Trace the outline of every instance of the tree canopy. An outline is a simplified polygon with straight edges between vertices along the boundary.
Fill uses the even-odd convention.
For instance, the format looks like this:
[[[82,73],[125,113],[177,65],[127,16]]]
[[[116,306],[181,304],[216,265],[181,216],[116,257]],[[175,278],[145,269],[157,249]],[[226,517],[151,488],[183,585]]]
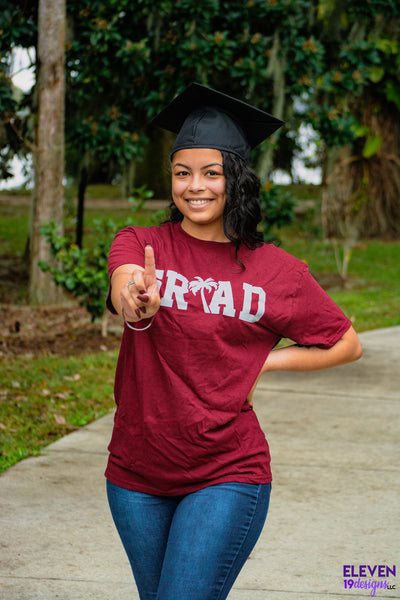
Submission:
[[[130,164],[137,164],[149,147],[154,158],[154,140],[162,148],[160,134],[146,125],[162,106],[193,80],[206,84],[261,107],[286,121],[286,127],[261,146],[255,154],[255,166],[264,181],[276,167],[290,171],[292,159],[298,148],[296,137],[301,122],[312,125],[319,139],[319,159],[324,168],[324,180],[329,188],[331,174],[341,168],[341,175],[352,178],[353,186],[349,192],[350,212],[361,214],[361,206],[373,205],[373,196],[380,192],[371,185],[378,164],[389,173],[390,189],[380,204],[387,220],[400,219],[396,207],[400,189],[398,135],[388,148],[387,134],[398,131],[400,104],[399,63],[399,4],[394,0],[356,0],[350,3],[339,0],[206,0],[200,3],[192,0],[117,0],[84,2],[67,0],[68,29],[66,39],[66,108],[67,172],[78,180],[83,166],[90,172],[106,165],[110,175],[122,175]],[[4,8],[0,13],[0,112],[3,124],[0,133],[4,148],[2,156],[6,161],[9,149],[22,150],[21,137],[30,135],[27,123],[34,121],[35,94],[16,100],[9,81],[9,53],[13,46],[29,47],[36,44],[36,8],[24,0],[2,1]],[[364,216],[363,225],[367,233],[377,234],[371,228],[371,217]],[[152,188],[157,176],[153,171],[147,184]],[[400,225],[389,227],[392,235],[398,235]],[[11,124],[12,118],[21,134],[17,136]],[[23,106],[31,108],[24,117]],[[365,185],[365,172],[371,184]],[[156,169],[161,172],[159,156]]]

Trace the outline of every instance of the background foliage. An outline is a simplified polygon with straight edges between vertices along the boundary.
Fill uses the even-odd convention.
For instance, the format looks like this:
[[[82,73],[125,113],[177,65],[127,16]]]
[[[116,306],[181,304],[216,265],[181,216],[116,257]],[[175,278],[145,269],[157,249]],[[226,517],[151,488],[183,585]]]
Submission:
[[[66,55],[67,99],[67,173],[79,179],[83,166],[88,166],[92,177],[105,180],[127,172],[127,165],[143,157],[148,140],[161,135],[146,125],[162,106],[193,80],[215,87],[262,107],[285,120],[288,126],[273,139],[275,161],[266,151],[271,141],[261,147],[256,158],[258,169],[265,180],[273,168],[282,167],[290,172],[292,159],[297,148],[295,139],[300,123],[310,123],[318,133],[323,161],[327,148],[357,142],[367,160],[379,150],[379,139],[362,121],[363,104],[367,96],[373,98],[378,108],[388,104],[398,113],[400,106],[399,63],[399,4],[393,0],[357,0],[351,3],[328,0],[254,0],[243,1],[206,0],[200,4],[189,0],[138,0],[134,3],[127,0],[94,1],[67,0],[68,25]],[[0,10],[0,114],[5,117],[18,114],[23,106],[29,106],[28,121],[35,113],[34,93],[17,102],[8,79],[10,49],[15,46],[32,47],[36,45],[37,7],[23,0],[1,0],[4,10]],[[160,182],[145,181],[158,194]],[[8,143],[17,143],[8,126]]]
[[[166,164],[170,146],[170,136],[149,125],[150,119],[177,93],[193,80],[214,87],[261,107],[286,121],[286,125],[257,149],[253,157],[253,164],[265,185],[275,169],[280,168],[291,174],[298,147],[298,132],[301,124],[311,125],[316,133],[319,151],[315,161],[323,167],[324,198],[322,223],[325,235],[343,246],[342,257],[350,257],[357,239],[372,237],[398,238],[400,234],[400,77],[399,27],[400,5],[394,0],[356,0],[350,4],[337,0],[232,0],[206,0],[200,4],[189,0],[138,0],[134,3],[127,0],[91,1],[67,0],[66,83],[66,174],[79,185],[76,242],[81,247],[85,190],[90,181],[120,181],[126,198],[135,185],[148,185],[158,197],[167,197],[169,188]],[[37,44],[37,5],[23,0],[0,0],[0,139],[2,147],[0,162],[3,176],[7,176],[8,161],[14,152],[25,152],[34,145],[36,121],[36,93],[16,94],[9,77],[11,50],[17,46],[34,49]],[[287,205],[283,197],[275,202],[283,218]],[[341,272],[347,273],[347,258],[343,258]]]

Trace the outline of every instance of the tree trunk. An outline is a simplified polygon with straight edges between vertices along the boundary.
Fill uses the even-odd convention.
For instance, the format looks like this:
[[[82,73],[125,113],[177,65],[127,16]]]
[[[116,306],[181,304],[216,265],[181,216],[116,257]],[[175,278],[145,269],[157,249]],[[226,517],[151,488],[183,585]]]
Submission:
[[[353,168],[353,175],[358,181],[358,200],[360,204],[360,237],[366,239],[371,238],[400,239],[400,116],[399,111],[393,103],[382,104],[367,96],[360,105],[361,111],[360,122],[369,127],[371,136],[381,139],[381,147],[371,156],[355,164]]]
[[[170,199],[170,155],[173,143],[173,133],[162,130],[148,132],[149,142],[146,147],[145,154],[142,161],[136,163],[134,187],[139,187],[145,184],[148,189],[154,191],[155,198],[160,199]]]
[[[86,191],[88,180],[88,170],[86,166],[83,166],[81,169],[78,191],[77,219],[76,230],[76,245],[80,248],[82,248],[83,234],[84,208],[85,193]]]
[[[121,186],[121,197],[124,199],[129,198],[131,195],[134,187],[136,167],[136,160],[130,160],[125,162],[123,166]]]
[[[274,40],[267,69],[267,74],[272,77],[273,85],[273,104],[271,113],[276,117],[282,119],[285,111],[285,76],[286,66],[285,59],[281,57],[279,53],[280,45],[279,31],[277,30],[274,36]],[[270,139],[265,151],[261,153],[255,171],[262,182],[267,181],[270,177],[274,161],[275,145],[281,132],[277,131],[274,136],[275,142],[273,145]]]
[[[44,236],[39,233],[41,226],[51,221],[57,222],[62,232],[63,224],[63,209],[64,195],[63,186],[64,164],[64,123],[65,83],[64,54],[66,11],[65,0],[39,0],[38,27],[38,68],[37,77],[38,99],[38,122],[35,164],[35,190],[33,198],[33,213],[31,230],[30,275],[29,297],[32,304],[51,304],[59,302],[63,294],[55,285],[50,274],[42,272],[38,264],[41,259],[49,264],[52,260],[49,247]]]
[[[359,104],[359,112],[358,117],[361,123],[369,128],[369,135],[382,140],[379,149],[370,156],[362,156],[365,139],[349,147],[338,149],[332,148],[327,153],[327,177],[323,196],[322,219],[326,238],[340,240],[351,245],[358,239],[369,239],[373,238],[400,239],[400,137],[399,114],[394,105],[383,106],[367,95]]]

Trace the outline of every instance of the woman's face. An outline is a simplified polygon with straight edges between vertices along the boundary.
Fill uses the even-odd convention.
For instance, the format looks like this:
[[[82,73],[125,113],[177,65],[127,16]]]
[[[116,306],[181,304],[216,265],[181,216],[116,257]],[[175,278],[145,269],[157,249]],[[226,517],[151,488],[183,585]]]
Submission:
[[[214,149],[192,148],[177,151],[173,156],[172,163],[172,197],[175,204],[183,216],[182,227],[188,234],[201,239],[212,241],[227,241],[223,228],[223,216],[226,200],[226,185],[221,152]]]

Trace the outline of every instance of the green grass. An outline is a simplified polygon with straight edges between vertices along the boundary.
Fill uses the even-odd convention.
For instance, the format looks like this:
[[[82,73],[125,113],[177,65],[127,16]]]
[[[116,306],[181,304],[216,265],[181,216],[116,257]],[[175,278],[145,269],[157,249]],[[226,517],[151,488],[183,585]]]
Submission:
[[[355,327],[360,331],[400,324],[399,310],[400,280],[400,242],[387,243],[375,241],[357,245],[353,253],[349,267],[348,288],[340,290],[329,289],[328,293],[354,321]],[[293,224],[282,232],[277,232],[282,240],[282,247],[308,264],[311,271],[318,279],[320,274],[337,273],[337,269],[332,245],[320,239],[319,212],[311,209],[297,218]],[[25,249],[29,227],[29,206],[9,206],[0,204],[0,256],[23,256]],[[94,221],[111,218],[115,221],[117,228],[123,225],[132,213],[131,207],[119,208],[112,205],[112,199],[119,197],[119,188],[110,186],[88,186],[87,198],[111,198],[110,208],[86,208],[84,227],[84,244],[88,247],[95,243],[96,236]],[[312,200],[318,207],[322,188],[318,186],[302,185],[300,186],[287,186],[299,202]],[[134,214],[134,222],[138,225],[147,225],[152,213],[144,209]]]
[[[0,255],[11,256],[23,256],[26,244],[29,234],[29,217],[30,211],[29,207],[22,205],[13,206],[0,204]]]
[[[348,273],[348,281],[343,290],[336,286],[327,290],[329,294],[333,299],[352,320],[357,331],[362,331],[379,328],[400,325],[400,242],[393,242],[389,243],[374,241],[358,244],[353,251]],[[281,247],[307,263],[310,270],[317,279],[322,275],[337,273],[336,263],[333,249],[331,244],[317,239],[312,240],[297,238],[289,238],[283,235]]]
[[[108,200],[113,199],[121,199],[121,188],[118,186],[107,184],[91,184],[87,187],[86,194],[86,198],[93,199],[104,199]],[[14,189],[6,189],[0,190],[0,196],[15,196],[22,197],[20,196],[30,197],[32,193],[32,190],[21,188],[16,188]],[[76,197],[77,193],[77,188],[73,186],[66,186],[65,191],[67,196]]]
[[[121,190],[119,186],[115,186],[106,184],[92,184],[87,187],[86,193],[86,199],[103,199],[110,200],[114,199],[119,200],[121,199]],[[76,196],[76,190],[75,193]]]
[[[23,458],[39,453],[46,445],[67,434],[110,412],[114,408],[113,391],[113,379],[117,355],[116,351],[109,351],[87,356],[62,358],[47,356],[33,358],[23,357],[12,359],[1,359],[0,368],[0,473]]]
[[[26,204],[12,206],[0,203],[0,256],[11,256],[20,257],[24,255],[29,234],[30,207]],[[124,226],[128,217],[134,219],[134,224],[140,226],[145,226],[149,224],[149,220],[153,218],[154,211],[149,211],[145,207],[134,214],[129,204],[124,207],[118,206],[113,208],[111,200],[110,208],[102,208],[86,207],[84,215],[84,244],[88,247],[96,241],[95,221],[111,219],[115,222],[117,229]],[[161,210],[156,213],[160,222],[167,218],[166,212]],[[75,233],[75,226],[73,225],[65,232],[74,237]],[[90,187],[91,195],[95,192]]]

